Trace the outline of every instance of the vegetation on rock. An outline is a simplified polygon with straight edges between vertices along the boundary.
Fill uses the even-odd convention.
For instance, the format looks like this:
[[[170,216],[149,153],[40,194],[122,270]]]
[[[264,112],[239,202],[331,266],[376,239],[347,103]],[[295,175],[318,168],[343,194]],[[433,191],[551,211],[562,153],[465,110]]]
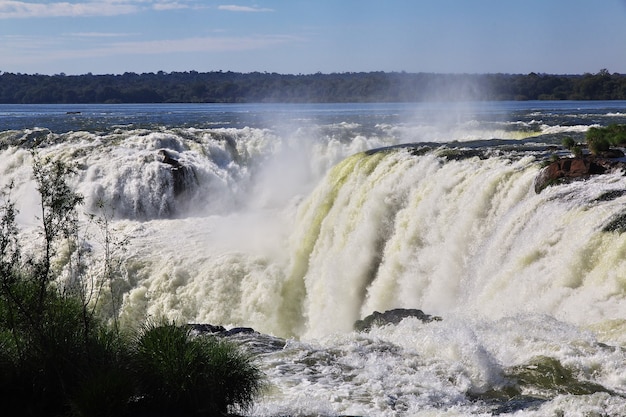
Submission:
[[[623,147],[626,143],[626,124],[612,124],[606,127],[591,127],[586,134],[587,146],[591,155],[583,155],[582,146],[569,137],[565,137],[562,142],[563,147],[572,151],[574,158],[558,158],[550,161],[540,172],[535,181],[535,191],[539,193],[548,186],[565,183],[578,179],[586,178],[592,175],[597,175],[619,170],[623,172],[626,168],[626,161],[624,161],[624,151],[612,147]],[[606,230],[623,230],[623,219],[620,218],[606,226]]]
[[[562,143],[563,147],[571,151],[575,158],[582,158],[583,156],[583,149],[581,145],[573,139],[568,136],[563,139]],[[555,161],[550,161],[553,162]]]
[[[611,146],[624,146],[626,143],[626,125],[622,124],[612,124],[605,127],[590,127],[586,134],[586,139],[590,152],[595,155],[609,150]]]

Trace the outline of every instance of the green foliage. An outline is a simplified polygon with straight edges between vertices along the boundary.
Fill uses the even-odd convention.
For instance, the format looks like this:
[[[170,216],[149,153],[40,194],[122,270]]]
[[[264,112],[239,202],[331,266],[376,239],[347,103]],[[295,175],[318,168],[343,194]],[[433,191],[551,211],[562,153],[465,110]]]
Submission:
[[[67,409],[68,403],[82,385],[86,373],[103,357],[111,356],[99,341],[98,333],[94,330],[99,328],[96,317],[88,317],[86,325],[82,305],[78,299],[64,297],[54,291],[47,292],[41,301],[38,283],[33,280],[21,280],[2,290],[2,301],[3,307],[0,322],[3,343],[1,356],[5,358],[3,364],[6,375],[12,375],[8,381],[2,381],[9,386],[0,390],[3,405],[9,404],[13,407],[30,407],[29,415],[55,415],[63,412]]]
[[[618,146],[626,144],[626,125],[622,124],[611,124],[601,130],[608,141],[609,141],[611,145]]]
[[[16,267],[20,258],[20,250],[18,238],[18,229],[16,223],[16,216],[17,212],[15,206],[10,197],[10,192],[14,186],[11,183],[3,196],[5,201],[0,207],[0,212],[2,215],[0,218],[0,280],[4,283],[11,282],[16,273]]]
[[[562,140],[562,143],[563,147],[569,150],[570,150],[576,145],[576,141],[570,137],[568,136]]]
[[[603,130],[601,128],[591,127],[586,134],[586,139],[590,152],[595,155],[601,152],[609,150],[610,145],[604,134]]]
[[[189,328],[169,323],[158,324],[148,323],[139,335],[134,348],[132,366],[137,375],[144,405],[151,409],[174,414],[203,415],[214,415],[227,412],[228,406],[237,406],[243,409],[248,408],[261,389],[261,373],[254,365],[251,357],[227,341],[213,337],[192,337]]]
[[[53,76],[6,73],[0,74],[0,103],[146,103],[191,102],[233,103],[248,102],[415,102],[432,100],[626,100],[626,76],[602,70],[595,74],[572,75],[528,74],[457,74],[361,72],[297,75],[253,72],[249,73],[224,72],[220,71],[204,73],[193,71],[186,72],[101,75],[86,74],[74,76],[58,75]]]
[[[82,285],[84,280],[110,284],[116,272],[111,248],[117,241],[111,235],[107,216],[100,224],[105,240],[104,277],[92,278],[78,265],[69,265],[72,277],[84,291],[69,291],[58,284],[60,271],[51,266],[61,244],[67,244],[69,261],[81,252],[76,207],[82,203],[82,196],[74,192],[67,182],[74,172],[71,166],[57,160],[41,159],[34,154],[33,172],[41,200],[41,219],[42,227],[40,253],[30,254],[24,262],[16,221],[16,208],[10,197],[11,186],[3,195],[0,207],[0,402],[4,410],[11,410],[17,415],[42,416],[70,415],[91,417],[98,416],[211,415],[225,412],[229,406],[247,407],[260,391],[261,375],[250,357],[233,344],[210,338],[192,338],[187,328],[170,325],[157,326],[150,324],[136,337],[126,336],[116,324],[109,326],[98,316],[93,306],[99,303],[101,285]]]
[[[68,406],[73,416],[98,417],[131,415],[130,401],[137,392],[129,365],[129,344],[128,339],[114,328],[100,325],[92,331],[93,342],[90,347],[90,360],[88,366],[81,370],[80,382],[68,400]]]
[[[602,137],[588,137],[587,139],[588,149],[592,154],[597,155],[610,149],[610,143],[606,138]]]
[[[111,319],[114,328],[119,329],[118,318],[122,302],[123,292],[127,287],[127,273],[120,255],[125,252],[128,244],[128,238],[118,238],[113,232],[111,224],[114,214],[113,208],[100,199],[97,203],[98,214],[89,214],[90,223],[97,227],[100,237],[104,254],[100,264],[101,274],[90,281],[90,294],[95,301],[91,303],[97,312]]]
[[[101,366],[97,368],[88,370],[87,374],[82,377],[80,385],[69,400],[69,410],[73,416],[82,417],[97,417],[128,416],[133,415],[130,400],[134,395],[135,389],[131,373],[122,364],[119,360],[110,361],[109,366]]]
[[[608,150],[612,146],[622,146],[626,144],[626,125],[622,124],[610,124],[609,126],[603,127],[591,127],[586,134],[586,138],[590,151],[594,154]]]
[[[83,203],[83,196],[73,191],[67,180],[77,173],[74,168],[60,160],[55,160],[48,158],[41,159],[37,154],[33,152],[33,173],[41,200],[42,224],[46,240],[52,240],[61,235],[66,237],[75,233],[78,226],[77,215],[77,207]]]
[[[78,223],[76,209],[83,197],[71,190],[67,182],[73,172],[70,167],[59,161],[43,160],[33,153],[33,173],[41,200],[41,253],[30,254],[26,262],[22,261],[18,230],[15,221],[16,210],[9,193],[5,194],[4,202],[0,209],[0,331],[2,335],[2,365],[5,374],[10,376],[0,393],[4,404],[10,404],[9,409],[16,407],[21,408],[25,414],[40,415],[54,415],[64,412],[67,408],[68,401],[79,387],[86,369],[91,369],[94,347],[98,346],[96,331],[99,327],[98,319],[86,310],[86,306],[79,297],[67,297],[50,284],[57,278],[51,267],[51,262],[61,241],[76,242]]]
[[[67,182],[75,173],[73,167],[59,160],[54,160],[47,158],[42,159],[33,151],[33,173],[40,199],[41,231],[43,247],[42,254],[37,258],[30,259],[29,263],[31,267],[30,278],[37,283],[39,294],[39,305],[35,307],[39,310],[49,289],[49,285],[54,277],[51,270],[51,262],[62,239],[69,245],[69,252],[74,252],[78,244],[78,218],[77,207],[83,203],[83,196],[73,191]]]

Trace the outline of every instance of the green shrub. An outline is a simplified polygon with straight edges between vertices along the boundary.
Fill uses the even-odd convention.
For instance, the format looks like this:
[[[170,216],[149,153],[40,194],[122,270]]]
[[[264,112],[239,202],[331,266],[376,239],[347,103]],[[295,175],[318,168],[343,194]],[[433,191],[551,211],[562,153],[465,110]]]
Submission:
[[[94,373],[120,367],[112,345],[101,335],[107,330],[93,316],[84,317],[82,304],[77,299],[64,297],[52,291],[47,293],[42,306],[39,306],[38,285],[29,281],[16,283],[10,291],[14,304],[11,315],[5,310],[0,328],[0,364],[5,378],[0,380],[4,388],[0,394],[4,397],[2,403],[22,407],[27,404],[30,408],[27,414],[36,415],[54,415],[67,413],[73,401],[85,387]],[[77,413],[81,415],[89,415],[94,413]],[[33,307],[42,308],[38,313]],[[129,394],[123,401],[128,403]]]
[[[583,154],[583,150],[581,146],[577,144],[571,150],[575,158],[582,158]]]
[[[40,196],[42,229],[40,251],[32,254],[24,262],[15,218],[17,212],[8,192],[3,194],[4,200],[0,206],[0,330],[5,336],[0,357],[11,358],[10,380],[4,382],[11,385],[2,403],[21,407],[25,414],[38,415],[54,415],[64,413],[67,409],[68,398],[76,386],[80,376],[89,365],[91,336],[92,331],[97,325],[93,316],[89,314],[81,300],[75,297],[64,297],[51,284],[55,277],[50,265],[55,252],[54,248],[60,239],[68,239],[77,226],[76,208],[82,201],[82,196],[72,191],[67,185],[68,176],[73,172],[61,162],[44,161],[33,155],[33,172]]]
[[[576,141],[570,137],[568,136],[563,139],[562,142],[563,147],[569,150],[570,150],[576,145]]]
[[[214,415],[226,413],[229,406],[237,406],[242,409],[248,408],[254,399],[260,392],[262,385],[261,371],[253,364],[251,356],[243,351],[236,345],[227,341],[210,336],[191,337],[189,328],[171,323],[159,324],[149,323],[138,336],[133,353],[132,367],[136,376],[142,399],[141,409],[156,410],[167,415]]]
[[[592,129],[597,129],[592,127],[588,133],[587,138],[586,138],[589,150],[592,154],[596,155],[602,152],[608,151],[610,148],[610,144],[607,138],[602,134],[598,134],[594,132],[590,134],[589,133]]]
[[[605,129],[605,135],[611,144],[615,146],[618,146],[626,144],[626,125],[622,124],[609,124]]]
[[[576,159],[577,158],[581,158],[583,155],[583,151],[581,145],[577,143],[574,139],[568,136],[562,140],[562,146],[566,149],[570,150]]]
[[[69,400],[69,407],[72,415],[79,417],[120,417],[132,414],[130,404],[135,392],[135,386],[133,382],[132,375],[124,363],[117,360],[111,360],[108,366],[99,365],[86,370],[86,374],[81,379],[81,383]]]
[[[611,124],[605,127],[593,127],[588,130],[586,134],[586,138],[590,151],[595,154],[608,150],[610,146],[622,146],[626,144],[626,124]]]
[[[18,365],[19,360],[18,357],[17,347],[13,336],[9,330],[5,328],[0,328],[0,402],[5,408],[10,409],[6,407],[7,403],[10,404],[14,401],[16,394],[16,385]]]

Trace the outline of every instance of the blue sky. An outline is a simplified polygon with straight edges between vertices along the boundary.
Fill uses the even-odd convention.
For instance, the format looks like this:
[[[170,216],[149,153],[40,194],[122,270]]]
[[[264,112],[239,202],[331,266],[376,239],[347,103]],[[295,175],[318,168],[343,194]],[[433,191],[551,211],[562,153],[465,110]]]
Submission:
[[[611,72],[626,73],[626,0],[236,0],[72,0],[56,1],[0,0],[0,71],[27,73],[105,74],[126,72],[217,71],[298,73],[380,71],[456,73],[524,73],[579,74],[607,69]]]

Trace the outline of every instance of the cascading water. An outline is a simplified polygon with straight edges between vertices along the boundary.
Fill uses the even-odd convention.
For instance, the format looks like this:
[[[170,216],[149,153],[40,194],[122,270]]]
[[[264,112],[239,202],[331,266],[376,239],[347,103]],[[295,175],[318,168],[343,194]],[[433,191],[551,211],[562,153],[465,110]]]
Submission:
[[[11,126],[1,131],[0,186],[12,181],[25,236],[36,234],[37,214],[29,148],[35,146],[39,154],[75,163],[79,172],[74,185],[86,198],[84,213],[96,213],[103,201],[111,211],[113,232],[130,240],[121,256],[126,272],[119,321],[132,326],[150,317],[233,326],[249,326],[267,335],[249,336],[270,387],[249,413],[256,416],[363,415],[373,416],[454,415],[626,415],[626,302],[626,242],[620,228],[607,227],[625,214],[626,178],[618,172],[535,191],[534,181],[550,153],[565,153],[559,146],[564,134],[581,140],[590,123],[626,122],[622,107],[555,103],[549,108],[507,102],[502,112],[462,113],[444,118],[445,125],[411,106],[314,107],[302,110],[278,109],[288,120],[272,124],[264,107],[238,107],[226,116],[192,112],[186,126],[144,123],[149,114],[141,107],[142,126],[133,126],[133,116],[97,106],[65,122],[56,114],[47,119],[38,112],[32,126]],[[353,331],[353,323],[371,313],[396,308],[419,308],[442,319],[428,323],[413,318],[362,332]],[[165,105],[159,123],[168,118]]]
[[[433,153],[414,157],[405,148],[353,155],[336,166],[302,205],[291,240],[294,250],[286,284],[285,303],[299,300],[293,334],[314,336],[349,331],[354,321],[376,310],[419,307],[438,315],[467,314],[495,318],[518,313],[544,313],[581,325],[590,325],[625,316],[626,307],[618,295],[625,290],[626,263],[620,258],[626,243],[618,233],[602,232],[602,227],[625,210],[623,198],[606,201],[598,199],[601,195],[625,188],[626,182],[621,174],[546,190],[538,196],[532,188],[540,166],[533,156],[512,160],[506,157],[477,158],[449,161]]]

